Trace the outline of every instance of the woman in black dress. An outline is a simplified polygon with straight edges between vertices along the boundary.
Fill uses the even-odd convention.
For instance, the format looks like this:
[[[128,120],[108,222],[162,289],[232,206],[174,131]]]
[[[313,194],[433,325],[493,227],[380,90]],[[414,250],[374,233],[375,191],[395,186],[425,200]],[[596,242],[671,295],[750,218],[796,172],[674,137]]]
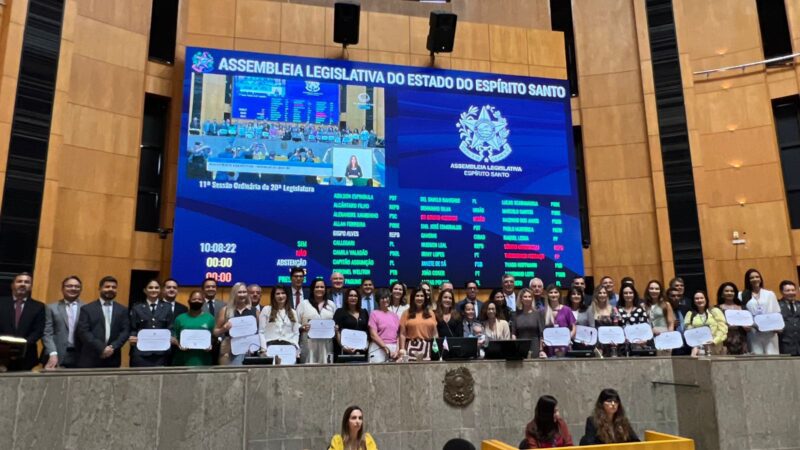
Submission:
[[[365,332],[369,337],[369,313],[361,308],[361,299],[358,290],[354,288],[349,288],[345,291],[344,302],[342,307],[336,310],[333,318],[337,327],[336,336],[337,349],[336,354],[342,354],[349,355],[366,353],[366,349],[355,349],[343,346],[341,343],[341,334],[342,330],[355,330]]]
[[[434,312],[437,320],[437,328],[438,336],[442,338],[447,337],[463,337],[463,331],[462,320],[460,314],[455,306],[455,297],[452,289],[444,289],[439,294],[437,302],[437,307]]]

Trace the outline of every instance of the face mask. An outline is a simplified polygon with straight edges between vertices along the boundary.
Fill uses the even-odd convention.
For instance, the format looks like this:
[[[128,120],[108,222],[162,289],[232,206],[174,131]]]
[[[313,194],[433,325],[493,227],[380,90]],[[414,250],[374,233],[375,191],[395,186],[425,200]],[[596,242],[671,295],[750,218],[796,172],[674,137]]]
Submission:
[[[203,305],[203,303],[201,302],[190,302],[189,305],[190,310],[194,311],[198,311],[202,309]]]

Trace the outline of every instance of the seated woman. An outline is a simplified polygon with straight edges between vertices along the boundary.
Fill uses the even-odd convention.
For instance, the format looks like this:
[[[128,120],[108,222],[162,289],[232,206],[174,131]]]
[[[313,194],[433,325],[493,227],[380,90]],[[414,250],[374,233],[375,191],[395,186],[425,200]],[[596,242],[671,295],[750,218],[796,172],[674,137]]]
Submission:
[[[231,337],[227,334],[232,327],[230,320],[235,317],[250,316],[257,320],[257,312],[252,306],[247,293],[246,284],[238,281],[231,289],[231,299],[217,314],[215,327],[213,333],[214,337],[224,337],[220,347],[219,365],[242,365],[246,354],[233,355],[231,345]]]
[[[615,443],[640,442],[640,440],[631,426],[629,421],[625,415],[625,411],[617,391],[613,389],[604,389],[599,396],[592,416],[587,418],[584,436],[580,439],[580,445],[610,444]]]
[[[270,305],[264,307],[259,316],[259,327],[261,347],[264,351],[271,345],[291,345],[295,347],[298,357],[300,353],[299,339],[300,333],[300,325],[295,312],[289,305],[288,298],[289,297],[287,287],[280,285],[275,285],[271,291],[270,298]]]
[[[460,314],[455,306],[455,297],[452,289],[445,289],[440,292],[435,313],[437,320],[437,333],[439,337],[462,337],[464,333]]]
[[[411,291],[411,305],[400,320],[400,356],[408,355],[410,360],[430,360],[432,344],[433,339],[437,338],[437,321],[430,307],[430,298],[425,290],[418,288]]]
[[[728,334],[728,326],[723,312],[718,308],[709,306],[708,297],[704,291],[699,290],[694,293],[691,306],[692,310],[687,313],[685,320],[686,330],[708,326],[712,334],[713,342],[706,347],[703,351],[707,351],[714,355],[722,354],[723,349],[722,345]],[[701,347],[693,347],[691,356],[698,356],[701,352]]]
[[[353,330],[365,332],[369,337],[369,328],[368,323],[369,319],[369,315],[367,311],[361,309],[361,298],[358,290],[354,288],[349,288],[345,290],[344,299],[344,304],[341,308],[337,309],[334,315],[334,320],[338,328],[336,334],[336,339],[341,354],[351,355],[356,354],[366,354],[366,349],[354,349],[342,345],[341,338],[341,332],[344,330]]]
[[[533,291],[527,288],[523,288],[519,293],[522,309],[516,312],[512,318],[511,325],[512,339],[531,339],[531,347],[530,354],[535,357],[537,355],[541,358],[546,358],[547,354],[543,352],[542,341],[544,325],[544,313],[535,308],[534,301]]]
[[[545,307],[545,328],[558,327],[568,328],[570,331],[570,338],[574,339],[576,332],[576,320],[570,308],[562,304],[561,294],[559,289],[555,284],[551,284],[546,288],[547,300]],[[548,356],[564,356],[569,347],[560,346],[562,347],[548,347],[546,349]]]
[[[333,353],[333,339],[310,339],[308,335],[311,320],[332,320],[336,309],[334,302],[327,299],[327,288],[323,279],[317,279],[312,282],[310,292],[312,298],[302,301],[297,311],[299,321],[301,325],[300,345],[301,347],[301,359],[302,363],[323,364],[331,362]]]
[[[378,450],[376,443],[370,434],[365,431],[363,412],[358,406],[350,406],[345,411],[342,420],[340,434],[334,435],[329,446],[329,450]]]
[[[494,300],[489,300],[483,307],[481,311],[481,321],[484,327],[484,333],[487,340],[506,340],[511,339],[511,335],[509,325],[507,321],[503,319],[503,306]]]
[[[525,431],[525,437],[518,447],[522,449],[553,448],[560,447],[566,447],[574,445],[570,432],[565,421],[560,417],[557,400],[548,394],[540,397],[536,405],[534,419],[527,424]]]
[[[398,343],[400,320],[394,313],[389,311],[390,293],[387,289],[380,289],[377,294],[378,302],[378,308],[370,314],[369,321],[369,326],[371,342],[369,348],[369,362],[384,362],[397,359],[398,353]]]

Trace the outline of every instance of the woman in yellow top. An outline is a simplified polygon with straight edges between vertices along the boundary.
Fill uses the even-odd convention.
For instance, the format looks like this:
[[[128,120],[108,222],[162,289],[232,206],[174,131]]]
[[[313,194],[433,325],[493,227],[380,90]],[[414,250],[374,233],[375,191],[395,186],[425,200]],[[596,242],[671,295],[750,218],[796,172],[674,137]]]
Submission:
[[[708,297],[704,291],[698,289],[693,296],[693,301],[691,306],[692,310],[688,312],[685,318],[685,329],[699,328],[707,325],[711,330],[713,342],[710,346],[710,353],[716,355],[722,354],[722,345],[727,336],[728,330],[728,326],[723,312],[718,307],[710,307]],[[692,348],[692,356],[697,356],[699,352],[699,347]]]
[[[341,430],[340,434],[334,435],[329,446],[329,450],[378,450],[376,443],[370,434],[365,431],[363,412],[358,406],[351,406],[346,409],[342,419]]]

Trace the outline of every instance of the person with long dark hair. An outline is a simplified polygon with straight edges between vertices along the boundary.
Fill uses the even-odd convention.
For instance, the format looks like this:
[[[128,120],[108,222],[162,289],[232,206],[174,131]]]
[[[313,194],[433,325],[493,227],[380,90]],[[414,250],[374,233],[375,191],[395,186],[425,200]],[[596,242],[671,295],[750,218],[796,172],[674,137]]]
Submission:
[[[480,319],[484,327],[484,333],[488,340],[507,340],[511,339],[511,334],[509,325],[507,321],[503,319],[501,304],[494,300],[489,300],[484,306],[481,312]]]
[[[406,301],[406,287],[403,283],[396,281],[391,284],[390,289],[391,294],[389,308],[391,312],[397,315],[398,319],[400,319],[405,311],[409,308],[409,306]]]
[[[723,312],[718,308],[711,306],[706,293],[702,290],[697,290],[693,295],[692,310],[686,315],[685,325],[687,330],[707,326],[711,330],[713,341],[709,345],[707,350],[712,354],[722,354],[722,344],[727,336],[728,328]],[[696,347],[692,349],[692,356],[698,356],[700,348]]]
[[[455,306],[455,296],[452,289],[444,289],[440,291],[435,312],[437,320],[437,332],[439,337],[463,337],[463,331],[461,315]]]
[[[723,344],[725,353],[731,355],[742,355],[747,353],[747,333],[751,327],[729,326],[727,336]],[[719,287],[717,293],[717,306],[723,313],[728,310],[744,310],[741,300],[738,297],[739,291],[737,286],[731,282],[724,282]]]
[[[351,179],[358,178],[362,178],[362,170],[359,164],[358,159],[355,155],[351,155],[348,165],[345,172],[345,177]]]
[[[497,306],[497,314],[498,318],[503,320],[510,321],[513,313],[516,309],[516,305],[512,306],[508,304],[506,296],[502,289],[496,288],[491,291],[487,301],[494,301]]]
[[[587,418],[584,435],[580,441],[580,445],[610,444],[615,443],[640,442],[627,417],[619,395],[615,389],[609,388],[602,390],[596,402],[593,414]]]
[[[336,309],[334,302],[327,298],[327,287],[323,278],[318,278],[311,282],[310,291],[310,298],[302,301],[297,311],[298,319],[301,325],[300,345],[301,349],[301,359],[302,363],[324,364],[330,361],[333,350],[333,339],[310,339],[308,335],[311,320],[332,320]]]
[[[538,399],[533,420],[527,424],[525,431],[525,437],[518,447],[522,449],[551,448],[562,447],[566,447],[574,445],[570,432],[565,421],[560,417],[557,400],[553,396],[547,395],[543,395]]]
[[[329,446],[329,450],[379,450],[371,434],[365,431],[366,428],[363,416],[363,412],[360,407],[354,405],[347,408],[345,411],[342,419],[340,433],[333,436]]]
[[[338,329],[336,333],[336,341],[342,353],[347,354],[366,354],[366,349],[355,349],[341,346],[341,331],[347,329],[365,332],[369,337],[369,328],[368,323],[369,319],[369,315],[367,311],[361,308],[361,297],[359,291],[355,288],[351,287],[344,291],[344,305],[335,311],[334,320]]]
[[[289,293],[289,289],[282,285],[277,285],[272,288],[270,295],[270,305],[264,307],[259,316],[259,329],[261,346],[265,351],[269,345],[290,345],[294,346],[299,357],[300,351],[299,339],[300,335],[300,323],[294,310],[290,307]]]
[[[412,360],[429,360],[433,341],[437,336],[437,320],[430,307],[430,297],[426,290],[420,287],[412,290],[410,307],[404,314],[400,321],[400,352],[402,356],[408,355]]]
[[[780,307],[778,303],[776,295],[771,291],[763,288],[764,282],[763,278],[758,270],[752,268],[746,271],[744,279],[744,289],[741,294],[741,298],[742,302],[754,317],[761,314],[780,313]],[[751,330],[748,336],[748,342],[749,348],[752,354],[761,355],[779,355],[779,345],[778,336],[776,331],[772,331],[760,332],[755,325]]]

